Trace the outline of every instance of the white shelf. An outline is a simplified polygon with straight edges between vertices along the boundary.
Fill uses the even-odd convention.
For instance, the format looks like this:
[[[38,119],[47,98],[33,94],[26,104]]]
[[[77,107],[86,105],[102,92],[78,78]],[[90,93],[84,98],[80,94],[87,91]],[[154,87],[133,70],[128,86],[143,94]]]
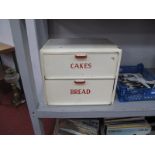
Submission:
[[[51,117],[52,118],[84,118],[84,117],[88,118],[107,117],[123,117],[142,116],[151,116],[155,115],[155,101],[150,101],[126,102],[122,103],[120,102],[116,99],[113,105],[93,106],[40,106],[37,111],[37,116],[41,118]]]
[[[42,89],[43,85],[41,74],[40,65],[39,50],[45,43],[49,38],[75,38],[73,37],[90,38],[107,38],[111,40],[121,47],[123,51],[122,65],[135,65],[138,63],[142,62],[147,68],[151,68],[155,67],[155,28],[155,20],[33,20],[27,19],[29,20],[10,20],[11,28],[16,49],[16,55],[20,73],[22,80],[25,94],[32,123],[35,134],[44,134],[42,122],[40,118],[80,118],[115,117],[150,116],[155,116],[155,101],[133,102],[121,103],[116,99],[113,105],[95,106],[47,106],[43,103],[45,102]]]

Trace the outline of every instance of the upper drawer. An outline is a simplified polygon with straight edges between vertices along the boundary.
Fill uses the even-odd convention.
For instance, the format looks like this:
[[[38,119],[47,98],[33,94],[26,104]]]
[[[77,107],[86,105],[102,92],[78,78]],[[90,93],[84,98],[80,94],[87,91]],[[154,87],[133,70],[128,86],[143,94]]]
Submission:
[[[71,54],[44,54],[42,60],[43,66],[42,66],[45,79],[72,78],[115,78],[116,70],[117,72],[118,62],[118,53],[75,53]]]

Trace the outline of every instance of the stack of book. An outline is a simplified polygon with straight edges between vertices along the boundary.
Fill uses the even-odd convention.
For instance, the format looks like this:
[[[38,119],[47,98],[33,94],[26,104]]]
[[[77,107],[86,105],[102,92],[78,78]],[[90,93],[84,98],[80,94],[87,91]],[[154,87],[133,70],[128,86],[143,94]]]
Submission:
[[[151,125],[146,121],[144,117],[133,117],[131,118],[121,118],[105,119],[104,122],[104,127],[102,127],[101,132],[102,134],[111,135],[145,135],[150,134],[151,130]]]
[[[99,120],[97,119],[58,119],[56,122],[55,131],[54,129],[54,134],[59,135],[97,135],[99,131]]]

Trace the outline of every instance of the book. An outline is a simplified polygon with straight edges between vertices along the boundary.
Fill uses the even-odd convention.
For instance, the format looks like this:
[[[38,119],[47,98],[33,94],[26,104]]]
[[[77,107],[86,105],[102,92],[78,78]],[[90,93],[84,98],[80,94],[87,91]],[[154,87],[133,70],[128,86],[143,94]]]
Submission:
[[[56,121],[56,125],[55,129],[54,134],[59,135],[97,135],[99,131],[99,120],[95,119],[59,119]]]
[[[135,126],[125,126],[121,127],[123,126],[116,127],[118,126],[112,127],[107,127],[107,129],[106,134],[109,135],[146,135],[150,133],[151,131],[151,127],[148,125],[139,125]]]
[[[104,122],[104,127],[105,125],[104,129],[103,126],[101,132],[103,135],[104,133],[108,135],[145,135],[150,133],[151,131],[151,126],[147,121],[146,119],[145,121],[145,117],[135,117],[131,118],[115,118],[105,119]]]

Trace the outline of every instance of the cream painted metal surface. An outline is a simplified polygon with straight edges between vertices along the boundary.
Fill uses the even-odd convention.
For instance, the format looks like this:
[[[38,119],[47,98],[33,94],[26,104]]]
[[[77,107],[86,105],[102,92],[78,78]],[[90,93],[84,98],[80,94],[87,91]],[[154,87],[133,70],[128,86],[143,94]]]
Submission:
[[[46,93],[47,97],[47,101],[49,105],[93,105],[95,104],[96,105],[111,104],[112,98],[112,93],[114,82],[114,80],[46,80],[45,83]]]
[[[45,79],[55,79],[68,78],[66,79],[73,78],[115,78],[116,74],[117,65],[118,61],[118,53],[109,53],[111,54],[105,53],[77,53],[75,54],[53,54],[48,55],[46,54],[43,56],[44,66]]]
[[[48,105],[103,105],[112,104],[114,100],[119,68],[120,64],[121,56],[121,50],[115,45],[109,41],[105,39],[50,39],[43,47],[41,50],[41,60],[42,74],[44,78],[45,88],[45,97]]]
[[[98,53],[108,53],[121,52],[121,48],[120,50],[117,45],[114,44],[110,41],[106,39],[89,39],[83,38],[85,39],[79,38],[72,38],[70,39],[49,39],[46,44],[42,47],[41,52],[41,53],[46,54],[58,54],[77,53],[81,52]]]

